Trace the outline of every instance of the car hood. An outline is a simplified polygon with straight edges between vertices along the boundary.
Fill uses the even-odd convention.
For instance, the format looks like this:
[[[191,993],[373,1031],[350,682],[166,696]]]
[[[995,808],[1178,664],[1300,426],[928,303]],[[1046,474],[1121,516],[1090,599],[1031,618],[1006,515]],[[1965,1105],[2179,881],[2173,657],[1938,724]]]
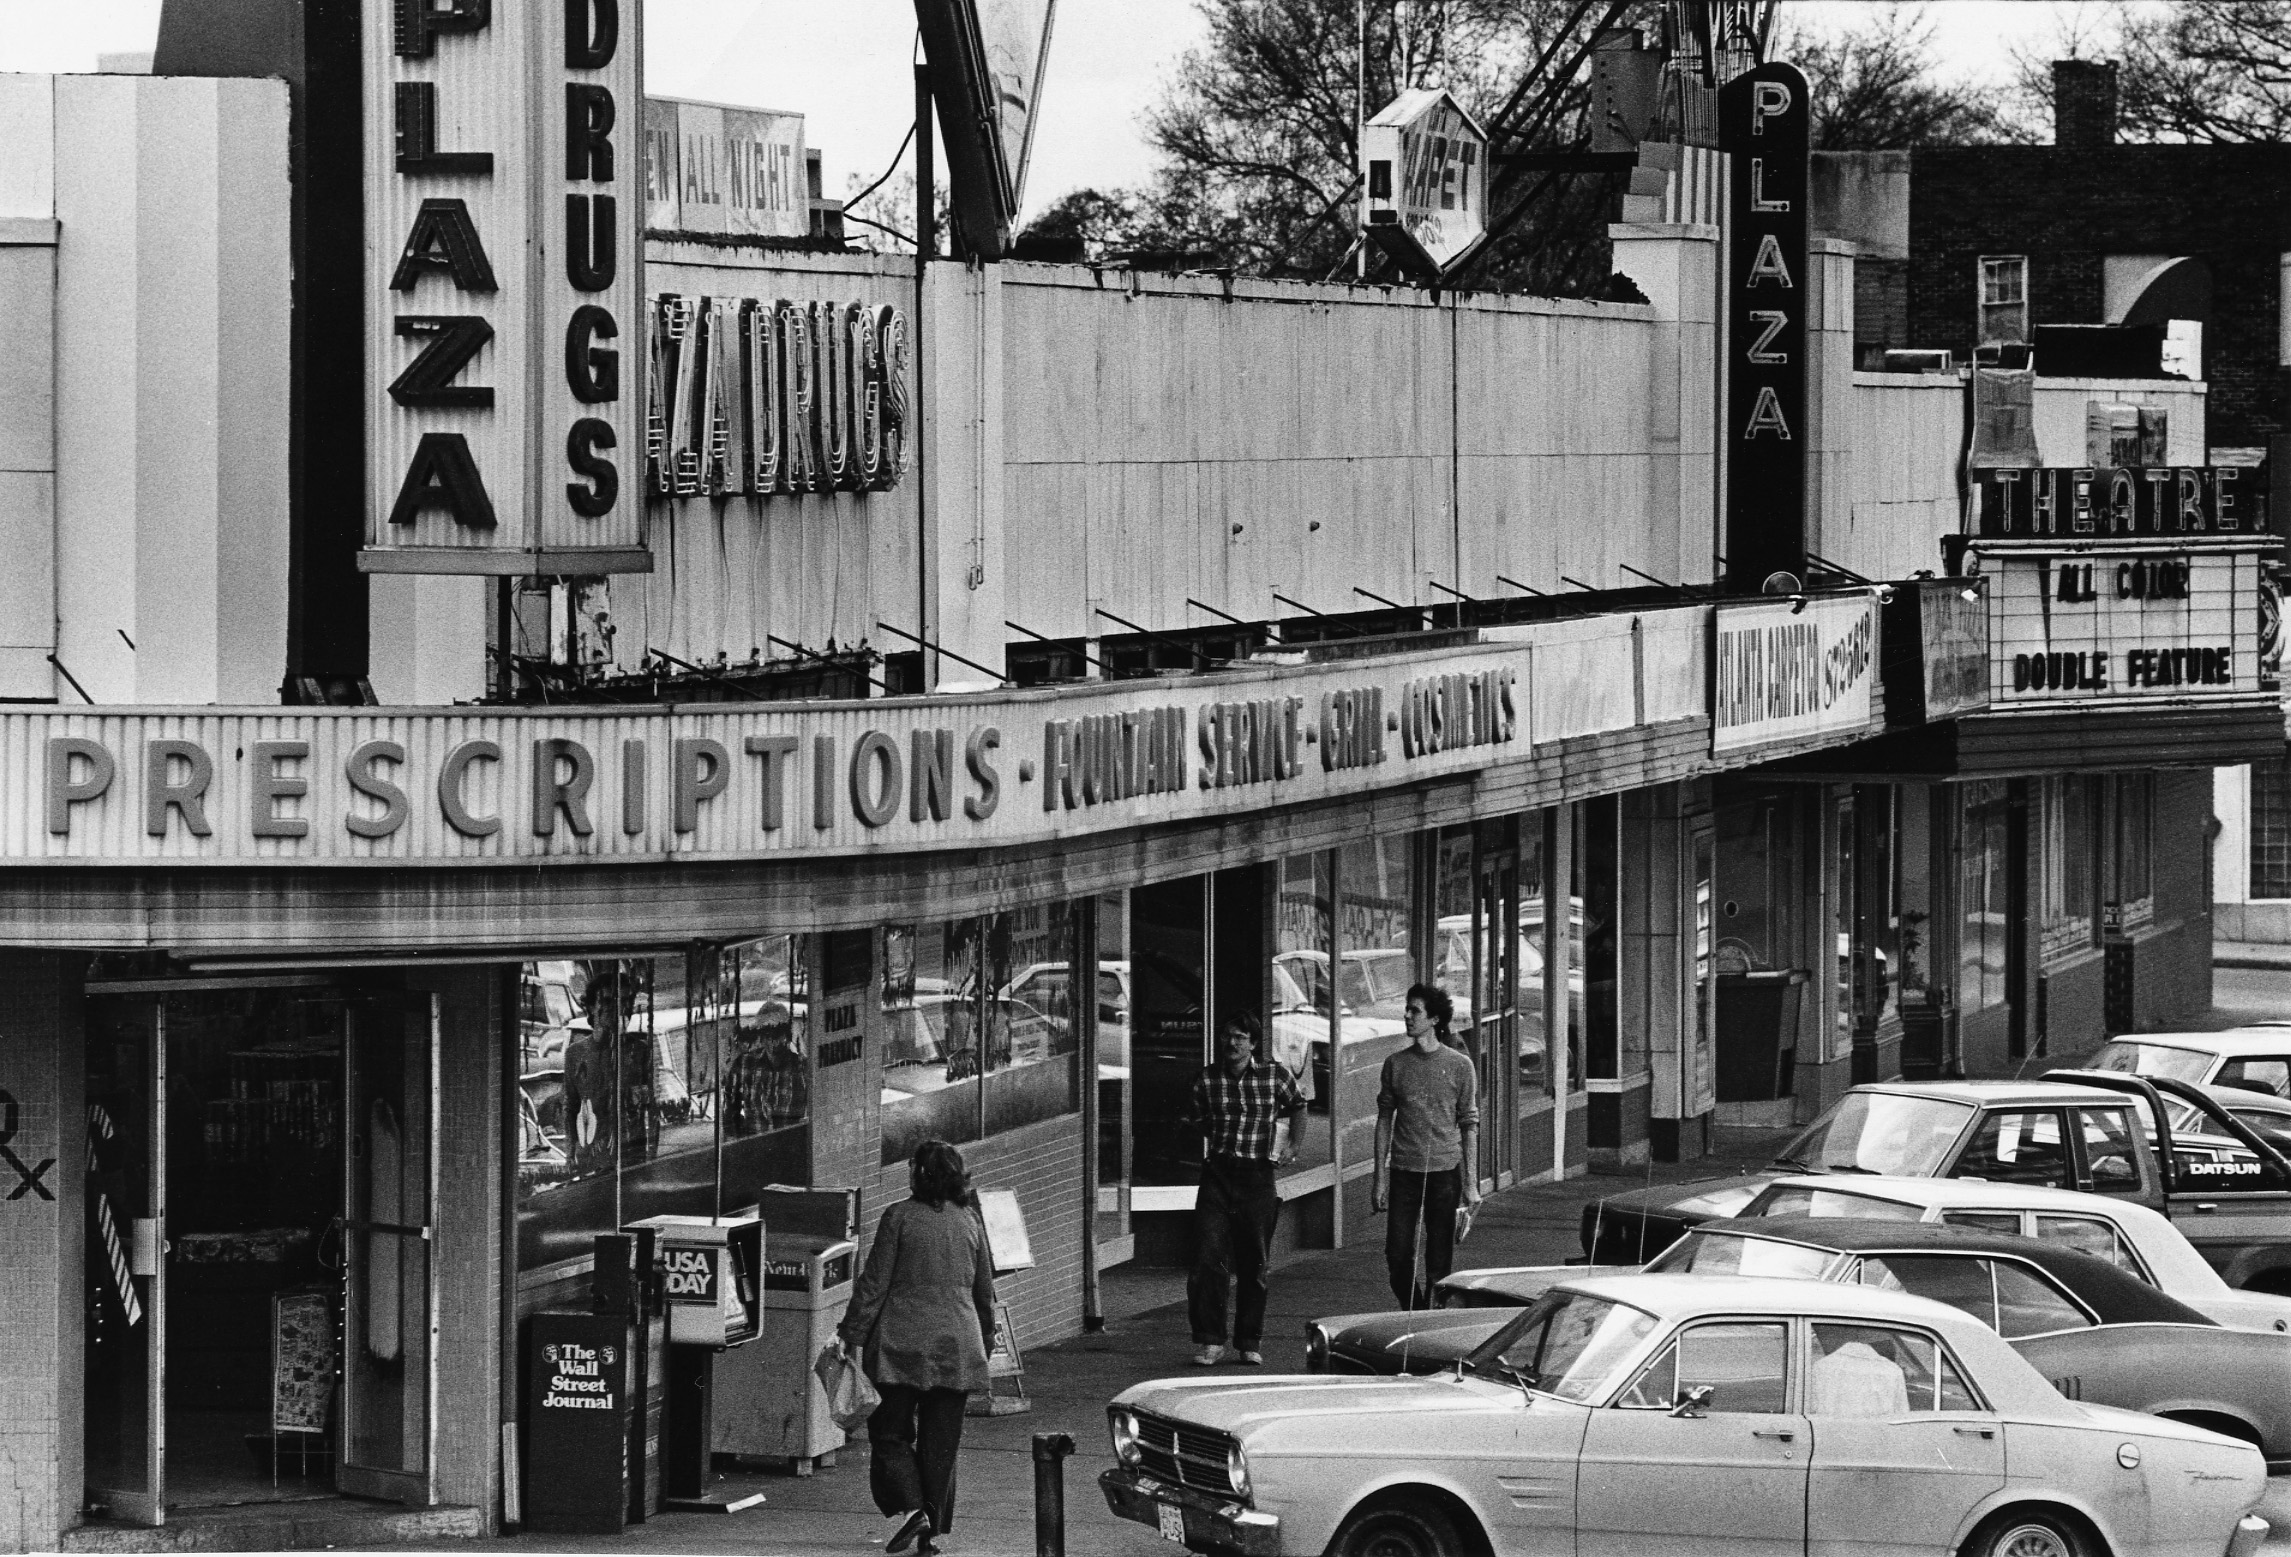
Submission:
[[[1424,1372],[1446,1366],[1467,1355],[1517,1314],[1517,1308],[1463,1308],[1410,1312],[1401,1311],[1329,1317],[1315,1322],[1330,1336],[1331,1352],[1396,1371]]]
[[[1487,1409],[1492,1402],[1523,1398],[1516,1388],[1474,1379],[1313,1375],[1278,1375],[1248,1380],[1171,1378],[1144,1382],[1118,1395],[1113,1402],[1244,1439],[1252,1429],[1269,1422],[1332,1415],[1390,1418]]]
[[[1680,1184],[1658,1185],[1601,1198],[1597,1204],[1608,1212],[1681,1211],[1706,1217],[1732,1217],[1765,1186],[1786,1175],[1778,1170]]]
[[[1451,1273],[1438,1284],[1440,1293],[1467,1293],[1490,1306],[1500,1306],[1505,1302],[1523,1305],[1542,1295],[1550,1287],[1564,1281],[1606,1275],[1636,1274],[1644,1267],[1632,1264],[1568,1265],[1479,1268]]]

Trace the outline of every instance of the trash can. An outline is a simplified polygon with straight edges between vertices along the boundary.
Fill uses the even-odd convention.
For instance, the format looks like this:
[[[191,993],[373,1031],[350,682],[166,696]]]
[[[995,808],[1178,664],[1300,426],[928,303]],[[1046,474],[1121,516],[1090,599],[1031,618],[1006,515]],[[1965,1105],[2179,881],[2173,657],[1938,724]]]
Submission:
[[[830,1418],[825,1395],[811,1369],[820,1350],[831,1341],[849,1299],[856,1272],[857,1242],[829,1235],[773,1235],[766,1250],[762,1302],[768,1316],[764,1342],[724,1354],[718,1361],[717,1448],[745,1459],[783,1463],[798,1476],[808,1476],[816,1465],[832,1465],[847,1436]]]

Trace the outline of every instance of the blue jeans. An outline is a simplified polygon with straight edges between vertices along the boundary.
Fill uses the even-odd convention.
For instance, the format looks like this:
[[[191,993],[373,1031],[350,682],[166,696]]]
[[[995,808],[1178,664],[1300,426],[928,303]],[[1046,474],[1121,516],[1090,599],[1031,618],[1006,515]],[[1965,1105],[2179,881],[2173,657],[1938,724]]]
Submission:
[[[1226,1342],[1228,1293],[1232,1301],[1231,1344],[1240,1351],[1260,1350],[1268,1290],[1266,1259],[1280,1209],[1272,1162],[1213,1156],[1204,1163],[1194,1218],[1194,1264],[1188,1287],[1190,1323],[1196,1345],[1221,1345]]]
[[[1427,1173],[1390,1169],[1386,1253],[1392,1292],[1404,1308],[1415,1310],[1433,1307],[1429,1288],[1452,1271],[1456,1213],[1462,1197],[1461,1167]],[[1422,1248],[1424,1279],[1420,1286],[1414,1275],[1419,1240]]]

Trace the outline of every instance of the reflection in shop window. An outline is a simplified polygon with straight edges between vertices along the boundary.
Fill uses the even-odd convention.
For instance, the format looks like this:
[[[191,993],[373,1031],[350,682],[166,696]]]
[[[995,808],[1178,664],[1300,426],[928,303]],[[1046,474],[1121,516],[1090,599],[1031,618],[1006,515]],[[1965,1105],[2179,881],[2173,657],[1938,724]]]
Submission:
[[[2152,849],[2155,782],[2153,774],[2128,774],[2115,777],[2112,869],[2106,917],[2109,928],[2121,930],[2133,929],[2153,919]]]
[[[1338,867],[1340,952],[1335,995],[1346,1016],[1334,1102],[1342,1160],[1349,1165],[1373,1161],[1377,1086],[1384,1059],[1406,1046],[1405,991],[1416,979],[1417,960],[1411,936],[1415,835],[1355,840],[1339,852]]]
[[[2089,947],[2094,941],[2094,811],[2091,780],[2082,774],[2044,778],[2038,788],[2041,833],[2040,876],[2042,953],[2048,961]]]
[[[1969,1013],[2002,1005],[2007,1000],[2007,938],[2009,930],[2009,802],[2006,782],[1990,780],[1958,785],[1961,810],[1959,899],[1961,914],[1957,995],[1960,1010]]]
[[[1041,907],[930,924],[888,926],[883,933],[881,1105],[883,1163],[904,1162],[923,1141],[936,1138],[958,1143],[1076,1110],[1075,1034],[1070,989],[1072,915],[1063,901]]]
[[[1307,1112],[1294,1128],[1295,1170],[1316,1168],[1331,1162],[1333,1083],[1331,1035],[1333,1025],[1340,1049],[1366,1035],[1361,1019],[1347,1007],[1337,1007],[1329,968],[1332,927],[1331,856],[1320,853],[1288,857],[1280,862],[1274,955],[1271,969],[1272,1003],[1269,1058],[1289,1072],[1306,1098]]]
[[[1549,1004],[1546,977],[1548,937],[1545,903],[1546,863],[1544,813],[1532,813],[1522,819],[1519,831],[1519,940],[1517,968],[1519,1087],[1523,1106],[1534,1097],[1548,1095],[1552,1081],[1548,1063]],[[1576,1002],[1583,983],[1579,942],[1570,934],[1566,942],[1568,999]]]
[[[808,1122],[808,983],[797,938],[781,936],[657,957],[524,963],[519,980],[519,1260],[522,1273],[547,1275],[590,1254],[592,1238],[635,1219],[662,1214],[711,1215],[751,1203],[762,1184],[787,1179],[800,1153],[792,1134]]]

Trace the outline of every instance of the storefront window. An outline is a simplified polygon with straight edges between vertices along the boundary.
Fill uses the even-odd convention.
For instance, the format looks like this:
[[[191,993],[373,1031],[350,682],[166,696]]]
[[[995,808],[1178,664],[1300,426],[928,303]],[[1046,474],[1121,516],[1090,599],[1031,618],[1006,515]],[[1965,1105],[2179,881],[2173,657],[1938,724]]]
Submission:
[[[1928,1004],[1932,999],[1932,789],[1923,783],[1900,786],[1896,808],[1896,873],[1899,920],[1898,997],[1903,1007]]]
[[[2250,823],[2249,896],[2254,899],[2291,899],[2291,759],[2279,757],[2255,762],[2250,767]]]
[[[2107,917],[2110,929],[2130,930],[2153,918],[2152,843],[2155,785],[2152,774],[2127,774],[2114,778],[2113,858]]]
[[[2041,835],[2040,870],[2042,955],[2048,960],[2068,955],[2094,944],[2094,863],[2096,848],[2092,780],[2079,774],[2042,779],[2038,792]]]
[[[1070,978],[1072,917],[1062,901],[1038,908],[922,925],[889,925],[883,932],[881,1114],[883,1163],[903,1162],[925,1139],[962,1143],[1077,1109],[1075,1053],[1077,1045],[1066,979]],[[1055,1017],[1043,1006],[1064,1007]]]
[[[1957,998],[1960,1011],[1970,1013],[2003,1005],[2008,998],[2007,943],[2010,927],[2008,790],[2004,781],[1989,780],[1960,784],[1960,924]]]
[[[1549,1095],[1552,1078],[1548,1064],[1549,1007],[1546,974],[1547,957],[1546,870],[1545,826],[1548,814],[1539,812],[1521,818],[1518,843],[1519,945],[1517,973],[1519,1089],[1522,1108],[1538,1097]],[[1564,937],[1568,962],[1566,986],[1571,1000],[1578,999],[1582,981],[1580,941],[1570,933]]]
[[[1574,807],[1577,829],[1573,853],[1575,879],[1573,895],[1580,912],[1585,997],[1577,1019],[1569,1024],[1568,1089],[1583,1090],[1586,1076],[1617,1078],[1620,1058],[1617,996],[1619,964],[1619,800],[1611,796],[1591,800]]]
[[[753,1204],[763,1185],[803,1178],[802,1127],[808,1122],[808,979],[797,937],[768,938],[655,958],[524,963],[519,987],[519,1262],[526,1286],[558,1279],[589,1256],[593,1237],[651,1215],[718,1215]]]
[[[1331,1043],[1332,1025],[1341,1046],[1358,1038],[1357,1019],[1335,1005],[1330,968],[1332,926],[1331,861],[1326,853],[1292,856],[1279,863],[1274,955],[1272,965],[1271,1058],[1290,1072],[1307,1098],[1307,1111],[1295,1132],[1296,1171],[1326,1166],[1332,1159],[1334,1076]]]
[[[1132,1055],[1130,991],[1133,965],[1129,941],[1129,895],[1121,891],[1098,896],[1097,1045],[1096,1061],[1098,1182],[1097,1237],[1100,1243],[1123,1236],[1129,1231],[1130,1125]],[[1023,982],[1019,991],[1021,998],[1031,998]]]
[[[1338,862],[1339,926],[1342,942],[1335,997],[1347,1015],[1335,1101],[1343,1160],[1348,1164],[1372,1162],[1378,1085],[1383,1060],[1407,1044],[1404,1018],[1406,989],[1417,980],[1418,961],[1412,937],[1414,835],[1357,840],[1341,849]]]

